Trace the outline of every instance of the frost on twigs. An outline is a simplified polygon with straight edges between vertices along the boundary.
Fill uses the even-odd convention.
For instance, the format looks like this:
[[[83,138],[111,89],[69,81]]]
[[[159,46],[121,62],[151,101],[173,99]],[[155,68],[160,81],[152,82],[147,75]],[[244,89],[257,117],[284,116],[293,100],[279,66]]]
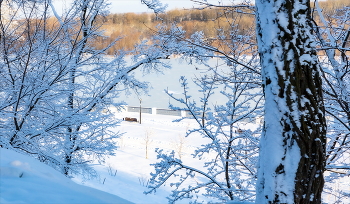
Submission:
[[[189,129],[184,135],[196,139],[197,143],[196,149],[192,154],[192,158],[187,158],[188,153],[178,158],[175,152],[168,153],[158,150],[158,162],[154,164],[155,172],[151,173],[151,180],[148,193],[155,192],[158,187],[168,186],[172,188],[172,193],[168,198],[169,202],[173,203],[182,199],[189,199],[194,203],[201,203],[203,197],[210,203],[222,203],[230,200],[241,201],[253,201],[255,197],[256,167],[257,160],[258,142],[260,135],[260,124],[255,125],[251,124],[257,118],[261,118],[262,97],[260,69],[253,40],[252,33],[247,30],[243,36],[237,26],[232,25],[228,19],[230,31],[218,27],[216,36],[208,36],[203,32],[196,32],[189,36],[182,27],[175,25],[169,27],[157,26],[157,42],[162,50],[179,58],[189,64],[204,66],[194,78],[190,79],[180,76],[179,85],[183,91],[181,96],[176,95],[165,89],[172,101],[169,107],[174,110],[181,110],[187,114],[174,122],[191,119],[196,124],[193,129]],[[193,91],[199,93],[199,97],[194,96]],[[212,61],[218,62],[213,66]],[[195,84],[191,85],[190,80]]]
[[[166,3],[165,5],[163,4],[158,0],[142,0],[140,1],[148,7],[148,8],[153,10],[156,14],[160,13],[164,13],[168,5]]]
[[[350,114],[350,100],[349,87],[350,81],[349,64],[349,57],[348,53],[350,49],[348,41],[350,37],[350,30],[348,26],[350,23],[350,8],[348,2],[343,2],[339,1],[339,5],[334,6],[330,9],[322,5],[323,2],[315,1],[315,5],[314,13],[321,19],[314,24],[317,47],[321,54],[319,58],[320,62],[323,79],[323,89],[325,102],[327,125],[327,161],[325,181],[325,185],[322,197],[331,199],[327,202],[336,203],[350,202],[344,198],[350,198],[348,193],[343,191],[344,187],[342,187],[340,183],[347,185],[348,181],[344,180],[349,176],[350,162],[349,158],[350,152],[350,143],[348,142],[350,126],[350,122],[349,118]]]
[[[253,81],[254,77],[243,74],[246,70],[236,67],[232,67],[235,76],[234,80],[230,79],[215,69],[211,69],[214,75],[207,73],[200,77],[194,79],[199,92],[203,93],[198,102],[190,96],[190,89],[186,78],[182,76],[179,80],[181,86],[183,90],[182,97],[176,97],[170,93],[167,94],[177,103],[181,103],[182,107],[177,107],[170,105],[172,109],[188,111],[191,116],[189,117],[197,123],[197,128],[187,130],[186,137],[196,137],[199,144],[201,144],[192,154],[193,159],[200,162],[202,166],[194,166],[192,163],[186,164],[184,157],[177,158],[175,152],[165,153],[161,150],[157,150],[159,161],[153,165],[155,168],[155,172],[151,173],[151,189],[148,193],[153,192],[158,188],[164,185],[168,185],[173,188],[172,194],[168,198],[170,203],[183,199],[190,199],[197,202],[201,201],[201,196],[208,198],[213,202],[233,200],[254,200],[254,191],[256,176],[256,169],[259,132],[259,128],[255,130],[245,129],[245,131],[237,131],[240,127],[240,122],[259,113],[261,96],[259,92],[254,93],[254,86],[245,86],[245,81]],[[227,101],[226,105],[219,105],[211,106],[210,101],[215,98],[215,91],[220,88],[222,91],[219,93],[226,97]]]

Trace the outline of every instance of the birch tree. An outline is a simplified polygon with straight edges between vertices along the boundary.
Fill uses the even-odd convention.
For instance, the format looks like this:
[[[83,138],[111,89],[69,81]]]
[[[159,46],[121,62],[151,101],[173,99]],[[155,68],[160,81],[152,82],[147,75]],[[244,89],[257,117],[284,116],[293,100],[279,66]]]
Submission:
[[[256,19],[258,44],[261,61],[265,101],[265,122],[260,144],[260,156],[258,176],[257,194],[256,203],[321,203],[321,196],[324,183],[324,172],[326,164],[326,134],[325,111],[323,102],[322,83],[319,64],[312,32],[310,0],[256,0]]]

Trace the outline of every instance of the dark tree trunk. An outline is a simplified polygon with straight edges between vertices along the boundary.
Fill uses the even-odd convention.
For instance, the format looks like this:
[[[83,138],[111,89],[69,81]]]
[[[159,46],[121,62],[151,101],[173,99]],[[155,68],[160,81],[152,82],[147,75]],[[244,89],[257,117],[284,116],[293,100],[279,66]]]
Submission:
[[[265,122],[261,144],[257,191],[257,203],[321,203],[321,196],[324,183],[323,173],[325,168],[325,160],[326,128],[321,81],[317,56],[311,33],[312,28],[311,21],[309,0],[256,0],[257,10],[257,35],[263,73],[265,103]]]

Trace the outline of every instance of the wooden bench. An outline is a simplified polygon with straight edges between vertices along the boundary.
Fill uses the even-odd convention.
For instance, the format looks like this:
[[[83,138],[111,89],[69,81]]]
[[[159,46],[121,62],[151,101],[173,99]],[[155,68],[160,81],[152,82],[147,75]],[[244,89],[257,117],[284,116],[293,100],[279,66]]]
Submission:
[[[137,122],[137,118],[136,118],[127,117],[123,118],[123,120],[131,122]]]

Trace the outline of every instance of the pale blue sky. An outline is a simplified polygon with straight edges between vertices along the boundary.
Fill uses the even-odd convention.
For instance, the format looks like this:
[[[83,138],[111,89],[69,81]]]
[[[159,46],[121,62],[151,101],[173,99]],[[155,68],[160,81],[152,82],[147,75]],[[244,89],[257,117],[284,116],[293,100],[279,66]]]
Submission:
[[[110,12],[113,13],[118,13],[135,12],[139,13],[140,12],[153,12],[147,8],[148,7],[143,4],[142,5],[140,0],[108,0],[111,4]],[[189,0],[159,0],[163,3],[168,4],[168,9],[172,9],[177,8],[181,9],[184,8],[191,8],[196,5],[195,3]],[[67,4],[65,5],[69,5],[69,3],[73,0],[55,0],[55,4],[58,11],[62,10],[62,5]],[[221,2],[225,4],[229,4],[234,0],[208,0],[209,3],[218,4]]]

